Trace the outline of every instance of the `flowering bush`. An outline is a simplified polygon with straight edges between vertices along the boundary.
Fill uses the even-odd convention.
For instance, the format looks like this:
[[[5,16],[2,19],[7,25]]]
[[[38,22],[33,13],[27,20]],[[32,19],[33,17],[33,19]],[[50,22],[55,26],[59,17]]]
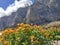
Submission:
[[[59,29],[58,30],[58,31],[57,30],[54,28],[46,29],[42,28],[42,26],[33,25],[21,23],[22,24],[17,24],[17,26],[16,27],[4,29],[4,31],[1,31],[0,34],[0,45],[51,45],[51,41],[55,39],[56,39],[56,35],[60,35],[60,33],[60,32]],[[58,33],[59,32],[58,34],[57,31]]]

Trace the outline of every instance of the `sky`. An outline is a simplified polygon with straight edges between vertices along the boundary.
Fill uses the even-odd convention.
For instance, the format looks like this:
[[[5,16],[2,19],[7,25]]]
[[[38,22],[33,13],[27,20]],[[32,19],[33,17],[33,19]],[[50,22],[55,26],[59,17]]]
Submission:
[[[25,7],[33,5],[34,1],[35,0],[18,0],[20,1],[16,0],[0,0],[0,18],[4,16],[8,16],[11,15],[12,12],[16,12],[19,8],[25,8]]]
[[[0,0],[0,7],[2,7],[4,9],[8,8],[6,7],[8,6],[13,3],[14,3],[14,0]]]
[[[7,7],[13,3],[14,3],[15,0],[0,0],[0,7],[2,7],[5,11]],[[34,0],[31,1],[34,2]]]

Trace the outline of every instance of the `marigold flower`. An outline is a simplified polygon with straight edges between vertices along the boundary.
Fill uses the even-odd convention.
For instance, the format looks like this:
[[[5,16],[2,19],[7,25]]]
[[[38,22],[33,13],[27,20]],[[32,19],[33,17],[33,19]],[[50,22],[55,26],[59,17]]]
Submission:
[[[15,31],[11,28],[7,30],[9,31],[7,32],[13,32]]]
[[[31,37],[30,35],[30,39],[34,39],[34,38],[33,34]]]
[[[18,23],[17,26],[24,26],[24,23]]]
[[[25,26],[30,26],[30,24],[26,24]]]
[[[36,44],[37,43],[41,41],[35,40]]]
[[[46,31],[43,29],[40,31],[43,33]]]
[[[40,28],[40,26],[37,26],[37,28]]]
[[[7,28],[4,32],[4,33],[8,32]]]
[[[20,26],[24,26],[24,23],[21,23]]]
[[[18,27],[18,30],[22,29],[22,27]]]
[[[2,36],[0,39],[0,43],[3,39],[3,38]]]
[[[40,27],[41,26],[35,25],[34,24],[34,28],[39,29]]]
[[[4,35],[5,31],[2,31],[1,34]]]
[[[1,41],[4,37],[4,33],[2,31],[0,34],[1,38],[0,39]]]
[[[8,41],[6,39],[4,42],[4,45],[8,44]]]
[[[45,33],[45,34],[47,38],[50,34],[49,33]]]

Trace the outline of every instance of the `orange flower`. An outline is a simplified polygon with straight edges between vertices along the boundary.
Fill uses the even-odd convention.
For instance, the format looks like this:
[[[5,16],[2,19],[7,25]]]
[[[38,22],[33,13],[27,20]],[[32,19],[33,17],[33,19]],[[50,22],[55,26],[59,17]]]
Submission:
[[[0,38],[0,43],[3,39],[4,38]]]
[[[31,37],[30,35],[30,39],[34,39],[34,38],[33,34]]]
[[[35,30],[36,29],[40,29],[40,26],[36,25],[34,25]]]
[[[8,32],[7,28],[4,32],[4,33]]]
[[[0,32],[2,33],[3,36],[5,32],[5,31]]]
[[[40,31],[43,33],[46,31],[43,29]]]
[[[40,41],[36,40],[34,41],[38,43]]]
[[[8,41],[6,39],[4,42],[4,45],[8,44]]]
[[[20,27],[21,25],[21,27],[24,26],[24,23],[19,23],[16,25]]]
[[[40,28],[40,26],[36,27],[39,28]]]
[[[24,26],[24,23],[21,23],[20,26]]]
[[[49,33],[45,33],[45,34],[47,38],[50,34]]]
[[[9,32],[14,32],[14,30],[9,30]]]
[[[25,30],[25,28],[20,29],[23,30]]]

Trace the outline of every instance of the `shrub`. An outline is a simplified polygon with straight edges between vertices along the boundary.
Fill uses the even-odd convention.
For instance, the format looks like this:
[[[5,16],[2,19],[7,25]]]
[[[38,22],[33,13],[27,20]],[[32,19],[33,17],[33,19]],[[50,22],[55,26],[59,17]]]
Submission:
[[[22,24],[17,24],[17,26],[13,28],[9,28],[5,29],[2,31],[1,30],[0,37],[0,44],[3,45],[51,45],[51,41],[57,38],[54,37],[57,37],[55,36],[59,34],[60,36],[60,34],[56,32],[59,32],[59,30],[57,31],[54,29],[45,29],[40,26],[36,25],[33,25],[33,26],[29,24],[20,23]]]

